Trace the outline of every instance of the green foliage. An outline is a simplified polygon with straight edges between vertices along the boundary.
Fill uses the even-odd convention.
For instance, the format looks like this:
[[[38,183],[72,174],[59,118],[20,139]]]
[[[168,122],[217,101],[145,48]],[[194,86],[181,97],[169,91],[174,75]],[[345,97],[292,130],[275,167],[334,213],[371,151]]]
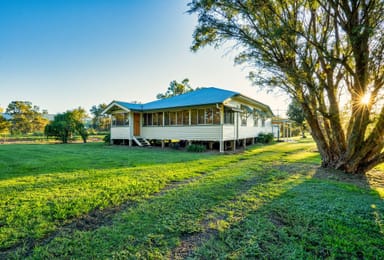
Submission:
[[[75,129],[77,133],[81,136],[83,142],[86,143],[87,141],[87,139],[89,135],[88,130],[87,130],[82,122],[77,122],[75,125]]]
[[[105,109],[107,106],[107,104],[103,103],[101,104],[92,106],[92,107],[90,110],[91,114],[93,115],[92,122],[92,126],[95,130],[100,131],[105,131],[109,129],[111,123],[108,115],[103,115],[102,113]]]
[[[382,31],[384,24],[384,1],[368,1],[363,4],[333,0],[303,1],[268,0],[264,1],[241,1],[223,0],[219,1],[193,0],[189,4],[189,13],[198,15],[198,24],[194,32],[194,41],[191,49],[195,51],[208,45],[216,47],[232,45],[236,53],[235,62],[239,64],[247,64],[253,67],[249,76],[255,85],[285,92],[298,101],[304,113],[314,139],[322,156],[322,166],[341,170],[352,173],[363,173],[384,161],[384,105],[382,101],[384,92],[384,50],[384,35]],[[340,95],[350,102],[351,111],[346,127],[341,120]]]
[[[67,143],[70,136],[73,132],[73,129],[71,125],[69,117],[67,113],[61,113],[63,114],[59,114],[55,115],[54,120],[45,127],[45,132],[44,132],[47,137],[54,136],[61,140],[63,144],[64,143]]]
[[[170,97],[175,96],[189,92],[193,91],[193,89],[189,84],[189,79],[186,78],[180,83],[175,80],[171,81],[167,90],[164,94],[162,93],[160,93],[156,96],[158,100],[159,99],[169,98]]]
[[[304,132],[306,127],[305,126],[305,117],[304,112],[301,105],[294,99],[293,98],[291,102],[289,105],[287,113],[289,119],[295,122],[299,126],[302,133],[302,137],[305,138],[305,134]]]
[[[42,113],[39,112],[39,106],[32,106],[32,103],[28,101],[13,101],[7,106],[6,112],[12,117],[11,121],[10,130],[12,134],[26,134],[39,131],[43,131],[44,127],[48,124],[48,120],[42,117]]]
[[[83,122],[86,116],[85,109],[80,108],[69,111],[64,113],[55,115],[54,120],[49,124],[45,128],[45,134],[47,137],[52,136],[56,137],[62,141],[62,143],[68,143],[70,137],[76,133],[80,135],[84,143],[86,143],[88,135],[89,135],[87,130],[84,126]]]
[[[289,103],[287,114],[290,120],[295,121],[297,124],[302,125],[304,124],[305,119],[304,112],[302,108],[298,102],[294,99],[293,98],[290,104]]]
[[[272,133],[259,133],[257,139],[256,137],[256,142],[266,144],[272,143],[274,139],[274,137]]]
[[[8,132],[8,130],[11,125],[11,123],[7,120],[0,114],[0,133]]]
[[[178,150],[180,149],[180,142],[170,142],[169,145],[169,147],[173,149]]]
[[[109,133],[107,134],[103,137],[103,139],[104,143],[109,144],[111,143],[111,134]]]
[[[205,145],[197,144],[192,144],[187,146],[187,151],[190,152],[204,152],[206,151],[206,147]]]

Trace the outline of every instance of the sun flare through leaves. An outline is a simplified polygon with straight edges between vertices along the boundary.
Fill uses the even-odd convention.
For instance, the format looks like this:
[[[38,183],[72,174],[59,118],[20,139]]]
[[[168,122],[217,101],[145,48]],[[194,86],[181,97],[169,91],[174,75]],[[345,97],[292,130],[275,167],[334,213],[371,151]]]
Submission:
[[[362,105],[369,105],[370,103],[371,94],[368,92],[366,93],[362,96],[360,101]]]

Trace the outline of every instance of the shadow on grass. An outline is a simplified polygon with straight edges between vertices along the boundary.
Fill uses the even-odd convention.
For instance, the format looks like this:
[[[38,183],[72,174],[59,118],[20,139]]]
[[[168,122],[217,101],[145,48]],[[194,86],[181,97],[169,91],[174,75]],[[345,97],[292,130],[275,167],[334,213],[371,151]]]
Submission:
[[[253,257],[276,258],[340,257],[345,258],[381,256],[384,249],[380,242],[383,238],[382,227],[383,206],[375,191],[370,190],[368,186],[359,186],[342,179],[332,179],[333,173],[324,172],[307,163],[295,164],[278,163],[293,155],[289,152],[270,163],[259,160],[262,156],[257,155],[228,157],[227,164],[212,170],[200,178],[171,187],[167,186],[159,193],[154,196],[112,211],[106,220],[106,214],[83,216],[84,221],[89,220],[84,226],[71,226],[49,235],[47,240],[32,240],[30,246],[16,248],[6,256],[20,258],[27,256],[38,258],[69,257],[76,258],[168,258],[172,257],[221,258],[244,258]],[[310,158],[315,155],[307,154],[302,158]],[[184,252],[181,247],[189,247]]]
[[[163,150],[156,148],[149,148],[109,146],[99,143],[88,143],[86,144],[21,144],[0,146],[0,181],[3,180],[28,176],[35,176],[45,174],[69,173],[81,170],[96,170],[132,167],[160,164],[195,161],[200,159],[213,157],[211,154],[203,154],[189,153],[173,150]]]
[[[106,223],[102,226],[94,225],[94,230],[83,230],[75,229],[56,234],[54,239],[48,243],[35,247],[33,253],[29,249],[21,248],[12,252],[20,256],[31,253],[33,257],[53,257],[63,255],[70,255],[76,257],[139,257],[149,258],[167,255],[172,248],[178,245],[180,237],[204,231],[201,225],[201,221],[209,210],[224,201],[229,200],[246,192],[255,185],[263,185],[269,182],[270,177],[258,172],[250,171],[245,174],[239,170],[225,168],[206,175],[195,181],[186,183],[174,189],[170,189],[151,199],[125,209],[121,212],[116,212],[112,223]],[[240,161],[243,165],[249,163],[246,161]],[[253,167],[260,167],[256,163]]]
[[[378,193],[369,187],[369,179],[361,176],[347,175],[343,173],[319,168],[312,177],[284,192],[259,208],[250,212],[240,221],[234,223],[201,245],[188,256],[192,258],[236,258],[240,259],[253,258],[291,259],[316,258],[337,258],[380,259],[384,257],[384,235],[383,224],[384,204]]]
[[[133,204],[112,213],[107,222],[98,222],[98,216],[91,216],[97,219],[85,228],[76,226],[55,233],[53,238],[42,242],[37,242],[30,248],[20,248],[12,252],[13,256],[22,257],[45,258],[65,256],[77,257],[158,258],[259,258],[309,258],[313,257],[326,258],[365,258],[384,257],[382,220],[384,209],[383,204],[377,193],[369,188],[365,179],[351,179],[339,172],[331,173],[324,169],[308,168],[308,164],[301,164],[285,166],[281,164],[268,167],[246,160],[240,160],[238,167],[247,167],[247,173],[236,172],[235,168],[223,169],[204,176],[191,182],[186,182],[160,193],[148,200]]]

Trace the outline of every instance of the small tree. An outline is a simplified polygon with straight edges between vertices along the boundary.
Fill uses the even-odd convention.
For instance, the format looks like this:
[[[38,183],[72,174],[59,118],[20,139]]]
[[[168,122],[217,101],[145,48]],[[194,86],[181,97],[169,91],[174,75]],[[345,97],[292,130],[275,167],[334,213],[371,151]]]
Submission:
[[[189,84],[189,79],[187,78],[180,83],[175,80],[171,81],[167,90],[164,94],[162,93],[157,94],[157,99],[161,99],[168,98],[174,96],[180,95],[185,93],[193,91],[193,89]]]
[[[88,142],[87,141],[88,133],[84,126],[83,121],[86,116],[85,109],[80,108],[60,114],[57,114],[52,122],[45,127],[45,134],[47,137],[52,136],[56,137],[62,141],[62,143],[68,143],[69,138],[76,133],[80,135],[84,143]]]
[[[77,133],[81,136],[83,143],[86,143],[87,141],[87,137],[88,139],[89,134],[87,130],[82,122],[77,122],[79,121],[75,122],[75,129]]]
[[[55,115],[54,120],[45,127],[45,134],[47,137],[54,136],[62,141],[62,143],[68,143],[68,141],[69,137],[73,134],[74,130],[70,120],[68,112],[64,113],[63,113]]]
[[[306,138],[305,133],[305,118],[304,113],[301,106],[300,105],[296,100],[292,99],[291,103],[289,105],[288,109],[287,114],[290,120],[294,121],[299,127],[302,134],[302,138]]]

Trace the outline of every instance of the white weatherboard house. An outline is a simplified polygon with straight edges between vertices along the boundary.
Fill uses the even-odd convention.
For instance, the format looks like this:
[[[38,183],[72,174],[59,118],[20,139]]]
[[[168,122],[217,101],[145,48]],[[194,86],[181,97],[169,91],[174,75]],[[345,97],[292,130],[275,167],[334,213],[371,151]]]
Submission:
[[[198,142],[206,143],[211,147],[216,144],[221,152],[230,147],[235,150],[236,143],[242,143],[244,147],[248,143],[253,143],[259,133],[272,133],[271,119],[273,114],[269,106],[236,92],[211,87],[200,89],[180,95],[143,104],[136,104],[117,101],[111,102],[103,112],[112,116],[111,130],[111,144],[118,144],[126,143],[130,145],[136,144],[140,146],[149,145],[151,141],[161,141],[162,145],[168,140],[181,140],[189,143]]]

